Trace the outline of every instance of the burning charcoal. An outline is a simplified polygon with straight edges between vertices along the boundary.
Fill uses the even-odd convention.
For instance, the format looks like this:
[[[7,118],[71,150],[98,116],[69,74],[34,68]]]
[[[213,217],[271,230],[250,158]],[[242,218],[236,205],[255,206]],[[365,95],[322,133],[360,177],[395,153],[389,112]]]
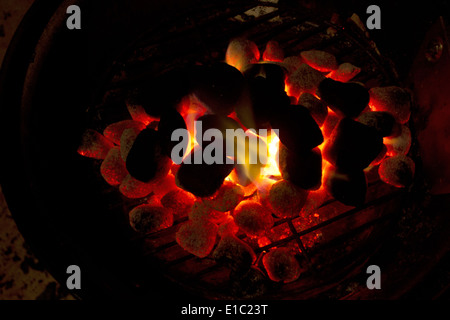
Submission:
[[[328,137],[330,136],[332,132],[340,121],[340,117],[334,112],[332,110],[328,109],[328,114],[322,127],[323,136]]]
[[[87,129],[82,136],[80,145],[77,150],[78,153],[83,156],[96,159],[103,159],[107,156],[109,151],[114,145],[112,142],[96,131],[91,129]]]
[[[154,187],[153,192],[154,195],[159,197],[160,198],[165,195],[169,192],[173,190],[177,189],[177,187],[175,183],[175,178],[173,174],[168,174],[164,177],[159,179],[155,179],[150,182],[155,185],[155,189]]]
[[[400,125],[400,135],[393,137],[385,137],[383,140],[387,148],[387,156],[403,155],[407,155],[410,149],[412,140],[411,133],[410,129],[405,125]]]
[[[245,127],[250,128],[266,128],[271,115],[276,111],[279,106],[290,104],[290,100],[284,89],[285,72],[283,68],[274,64],[258,64],[251,65],[244,70],[247,81],[249,103],[236,106],[236,114]]]
[[[312,213],[315,213],[320,206],[327,200],[328,195],[324,187],[319,188],[321,189],[310,191],[306,200],[305,204],[302,209],[301,211],[301,215],[308,215]]]
[[[258,47],[253,41],[245,39],[239,38],[237,39],[233,39],[229,44],[226,53],[226,62],[230,65],[236,68],[241,71],[249,64],[255,63],[259,61],[260,57],[260,53]]]
[[[120,139],[120,148],[121,156],[124,161],[126,161],[128,155],[136,139],[140,132],[139,130],[133,127],[125,129],[124,130]]]
[[[415,172],[415,165],[414,161],[410,158],[404,155],[395,155],[397,156],[390,157],[383,160],[380,164],[378,171],[381,180],[390,185],[400,188],[406,187],[412,184]]]
[[[285,58],[282,63],[283,66],[287,69],[288,73],[288,75],[290,75],[294,72],[303,64],[306,64],[300,56],[291,56],[286,58]]]
[[[289,182],[285,180],[280,180],[270,186],[268,191],[264,191],[260,193],[261,198],[264,203],[270,208],[277,217],[282,218],[291,218],[299,215],[301,209],[305,203],[308,193],[308,191],[298,187]]]
[[[224,222],[227,218],[227,214],[213,209],[202,201],[196,201],[191,208],[188,214],[190,220],[197,221],[210,221],[217,224]]]
[[[204,203],[214,209],[221,212],[225,212],[229,211],[233,209],[242,201],[244,197],[244,193],[243,188],[229,181],[224,181],[224,182],[218,191],[213,197],[204,199]]]
[[[124,131],[124,130],[128,129],[133,128],[138,132],[142,131],[146,126],[145,124],[139,121],[131,120],[124,120],[112,124],[106,127],[103,132],[103,135],[107,138],[113,142],[118,145],[120,145],[120,143],[121,137]]]
[[[379,154],[382,150],[383,146],[383,140],[376,130],[363,124],[349,118],[345,118],[340,121],[338,125],[332,133],[324,147],[323,152],[323,157],[333,165],[343,170],[357,170],[366,168]]]
[[[163,149],[164,154],[171,158],[172,149],[181,142],[178,141],[172,141],[172,135],[174,131],[178,129],[182,129],[187,130],[186,124],[183,118],[178,111],[172,108],[169,108],[162,112],[160,120],[158,126],[158,132],[161,139],[161,145]],[[186,150],[188,145],[188,141],[186,140],[182,150]]]
[[[255,236],[261,236],[273,226],[274,221],[270,211],[257,202],[252,200],[244,200],[235,208],[234,213],[234,217],[236,225],[240,227],[246,234],[252,237]]]
[[[136,231],[140,233],[150,233],[158,231],[172,226],[173,222],[173,218],[172,211],[168,209],[159,206],[155,206],[144,204],[136,207],[131,210],[129,214],[129,218],[131,227]]]
[[[219,263],[224,265],[230,268],[235,271],[247,271],[256,260],[256,256],[252,248],[247,244],[234,236],[230,235],[224,235],[221,239],[212,254],[212,258]]]
[[[100,167],[100,171],[102,176],[108,184],[112,186],[116,186],[120,185],[123,180],[128,174],[125,163],[121,157],[119,147],[112,147],[109,152],[103,161]]]
[[[196,256],[202,258],[206,257],[212,250],[214,246],[216,239],[217,231],[218,227],[214,223],[207,221],[195,221],[189,220],[181,225],[176,234],[176,241],[183,249]]]
[[[162,112],[168,108],[176,108],[183,98],[192,91],[191,84],[191,78],[194,68],[193,66],[183,66],[168,71],[151,79],[143,84],[134,92],[133,96],[128,99],[127,103],[131,106],[137,105],[142,106],[146,113],[148,115],[159,118]]]
[[[236,157],[237,144],[233,140],[227,141],[227,130],[232,130],[232,134],[237,129],[243,130],[237,121],[229,117],[207,114],[197,119],[195,131],[196,139],[202,145],[200,145],[203,150],[208,150],[216,163],[220,162],[225,163],[227,162],[227,157],[230,156]],[[220,131],[220,135],[216,134],[207,138],[205,134],[211,129],[216,129]],[[230,144],[230,148],[234,146],[233,155],[231,155],[231,150],[227,150],[227,144]],[[221,152],[221,155],[217,152]]]
[[[263,53],[263,60],[265,61],[282,62],[284,58],[284,52],[283,50],[277,41],[272,40],[267,42],[266,47]]]
[[[334,167],[330,166],[326,168],[323,181],[325,189],[328,193],[338,201],[349,206],[358,206],[364,204],[367,190],[367,180],[363,170],[356,170],[348,172],[344,172]]]
[[[276,114],[274,114],[270,122],[273,129],[278,129],[278,135],[280,140],[289,150],[297,152],[302,152],[310,150],[321,144],[324,140],[321,130],[310,113],[309,110],[302,106],[295,105],[282,108],[278,108]]]
[[[270,279],[274,281],[288,283],[297,280],[302,272],[303,271],[291,250],[287,248],[280,247],[272,250],[263,257],[262,261]]]
[[[133,120],[145,124],[143,125],[148,125],[155,119],[146,113],[144,108],[142,105],[132,102],[134,100],[130,100],[126,102],[126,105],[129,113]]]
[[[267,84],[267,88],[275,92],[284,91],[285,87],[286,71],[282,66],[276,64],[270,63],[259,63],[257,64],[252,64],[247,66],[243,71],[244,77],[250,80],[259,77],[263,78]]]
[[[370,166],[372,166],[372,167],[377,165],[386,157],[387,153],[387,148],[383,143],[383,147],[381,151],[377,157],[371,162]]]
[[[207,130],[212,129],[218,129],[221,133],[225,142],[226,140],[226,130],[229,129],[235,130],[241,128],[238,122],[232,118],[219,115],[211,114],[206,115],[202,116],[197,119],[196,134],[196,141],[202,141],[202,146],[204,147],[208,145],[209,143],[203,139],[204,134]]]
[[[341,117],[346,117],[355,118],[365,109],[369,102],[369,92],[364,86],[358,83],[353,83],[351,82],[345,83],[326,78],[318,85],[318,94],[321,100],[338,115]]]
[[[315,148],[310,151],[307,151],[299,153],[293,152],[287,149],[284,145],[280,144],[279,149],[279,167],[282,178],[297,186],[307,190],[316,189],[320,187],[322,175],[322,156],[319,148]]]
[[[218,232],[219,236],[223,237],[229,235],[236,235],[239,230],[239,228],[234,221],[234,219],[232,216],[228,215],[219,225]]]
[[[311,115],[319,126],[322,126],[328,114],[328,110],[327,106],[313,95],[309,93],[303,93],[300,97],[298,101],[298,104],[305,107],[309,110]]]
[[[289,88],[288,94],[298,98],[302,93],[307,92],[314,95],[320,83],[326,78],[322,73],[314,69],[306,64],[301,64],[298,69],[288,76],[286,83]]]
[[[353,78],[360,73],[361,69],[361,68],[355,66],[350,63],[346,62],[339,65],[338,69],[335,70],[330,73],[329,76],[331,79],[342,82],[347,82],[351,80]]]
[[[267,278],[263,272],[257,268],[251,267],[249,271],[244,274],[240,272],[230,272],[230,278],[231,292],[233,297],[237,297],[247,299],[252,299],[260,297],[264,295],[269,289],[268,281]]]
[[[240,99],[245,87],[245,81],[244,77],[240,71],[231,65],[224,63],[218,63],[208,66],[198,66],[194,76],[193,92],[196,96],[206,107],[210,112],[226,116],[233,112],[234,108],[238,101]]]
[[[196,164],[195,162],[196,154],[200,155],[203,151],[198,145],[187,156],[181,165],[176,175],[176,182],[179,187],[199,197],[208,197],[213,195],[221,186],[225,178],[230,174],[234,167],[234,165],[226,164],[227,163],[219,164],[220,163],[206,164],[202,159],[201,163]]]
[[[177,189],[170,191],[160,199],[162,205],[166,208],[171,209],[176,219],[187,216],[191,210],[195,202],[196,198],[191,194],[181,189]]]
[[[130,150],[126,159],[126,166],[129,173],[135,178],[144,182],[163,177],[167,175],[172,165],[172,160],[164,154],[161,145],[161,139],[157,131],[150,129],[145,129],[139,133]]]
[[[134,178],[129,174],[122,180],[119,188],[120,192],[126,197],[131,199],[135,199],[144,197],[150,194],[154,190],[155,186],[154,182],[148,183],[142,182]]]
[[[330,53],[324,51],[318,50],[307,50],[309,51],[304,51],[300,53],[301,56],[306,63],[313,68],[321,72],[329,72],[338,69],[338,64],[334,55]]]
[[[362,123],[368,126],[376,129],[379,134],[383,137],[387,137],[387,136],[391,135],[394,128],[396,122],[394,117],[390,113],[378,111],[373,112],[369,111],[370,112],[365,112],[360,115],[357,120]]]
[[[390,86],[386,87],[377,87],[369,89],[370,97],[370,105],[373,111],[383,111],[391,113],[396,119],[399,123],[404,124],[409,120],[411,112],[411,98],[409,92],[406,90],[396,86]]]

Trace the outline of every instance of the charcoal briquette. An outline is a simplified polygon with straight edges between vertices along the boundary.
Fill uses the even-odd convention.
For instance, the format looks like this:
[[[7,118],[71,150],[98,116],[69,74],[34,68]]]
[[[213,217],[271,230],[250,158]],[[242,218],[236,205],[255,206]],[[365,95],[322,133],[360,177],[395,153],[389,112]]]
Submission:
[[[321,72],[329,72],[338,69],[338,64],[335,56],[328,52],[320,50],[308,50],[306,51],[301,51],[300,55],[308,65]]]
[[[144,182],[148,182],[153,179],[166,176],[170,169],[172,164],[171,158],[164,154],[161,144],[161,138],[158,132],[152,129],[145,129],[140,132],[127,155],[126,162],[126,166],[129,173],[135,178]]]
[[[225,178],[230,174],[234,167],[234,164],[220,163],[207,164],[203,161],[197,164],[194,162],[196,152],[203,152],[201,148],[198,146],[193,149],[190,152],[182,163],[176,174],[176,184],[181,188],[199,197],[208,197],[213,195],[221,186]]]
[[[234,211],[234,217],[236,225],[248,235],[253,237],[254,236],[261,236],[265,234],[273,225],[274,221],[271,213],[266,207],[262,206],[259,202],[252,200],[244,200],[238,204]]]
[[[245,88],[245,80],[243,74],[236,68],[226,63],[214,63],[216,64],[198,66],[193,73],[193,84],[192,82],[193,92],[206,108],[212,113],[223,115],[228,115],[234,111],[234,108],[241,96]]]
[[[387,112],[377,111],[368,111],[370,112],[365,112],[360,115],[357,120],[362,123],[377,130],[382,137],[386,137],[391,135],[395,125],[396,121],[393,115]]]
[[[307,93],[303,93],[300,97],[297,104],[305,107],[310,111],[311,115],[316,121],[316,123],[320,126],[322,126],[328,114],[328,110],[327,105],[320,100],[316,98],[313,94]]]
[[[344,118],[339,123],[332,133],[324,147],[323,152],[323,157],[333,165],[343,170],[361,170],[367,167],[379,154],[382,150],[383,146],[383,139],[375,129],[349,118]]]
[[[369,92],[364,86],[358,83],[349,82],[345,83],[327,78],[320,82],[318,87],[317,94],[324,103],[341,117],[346,117],[355,118],[365,109],[368,104],[370,99]]]
[[[325,171],[324,178],[324,185],[325,189],[333,198],[342,203],[349,206],[359,206],[365,203],[367,188],[367,181],[366,176],[363,170],[343,171],[331,166],[328,166]]]
[[[361,68],[357,67],[350,63],[346,62],[340,64],[338,68],[330,73],[329,76],[332,79],[337,81],[346,82],[350,81],[353,78],[360,73],[361,69]]]
[[[280,144],[279,151],[279,167],[282,178],[297,186],[307,190],[314,190],[319,188],[321,184],[322,172],[322,155],[320,149],[318,148],[302,152],[294,152],[289,150],[282,144]]]
[[[257,77],[261,77],[265,79],[267,86],[270,90],[279,91],[284,91],[285,87],[285,82],[287,70],[281,66],[277,64],[271,63],[260,63],[248,65],[244,70],[243,73],[246,79],[252,80]]]
[[[409,157],[405,155],[399,155],[389,157],[383,160],[380,164],[378,171],[381,180],[386,183],[396,187],[401,188],[406,187],[411,185],[413,181],[415,173],[415,164],[413,160]]]
[[[195,196],[190,193],[178,188],[170,191],[163,196],[160,201],[162,205],[166,208],[171,209],[173,213],[175,218],[179,218],[187,216],[195,202]]]
[[[158,126],[158,134],[159,134],[163,151],[167,156],[171,157],[172,149],[180,143],[184,143],[183,150],[186,150],[188,143],[187,139],[181,142],[177,141],[172,141],[172,135],[175,130],[180,129],[187,130],[186,124],[183,118],[180,113],[176,110],[172,108],[168,108],[162,112]]]
[[[283,49],[277,41],[271,40],[267,42],[265,49],[263,53],[263,60],[266,61],[278,62],[282,62],[284,58],[284,51]]]
[[[298,187],[286,180],[279,180],[271,185],[267,190],[260,192],[261,201],[270,208],[275,215],[280,218],[292,218],[298,216],[306,201],[308,191]]]
[[[183,249],[192,254],[200,258],[206,257],[212,250],[214,246],[216,239],[218,229],[217,225],[211,222],[207,221],[195,221],[189,220],[181,225],[177,232],[175,237],[176,241]]]
[[[298,279],[300,275],[303,271],[299,263],[296,259],[293,252],[288,248],[280,247],[272,250],[263,257],[262,261],[270,279],[274,281],[287,283],[292,282]]]
[[[313,94],[315,93],[320,83],[326,78],[322,73],[306,64],[307,63],[302,63],[296,70],[290,74],[286,80],[287,85],[289,90],[288,94],[297,98],[303,93],[306,92]]]
[[[371,88],[369,92],[370,96],[370,104],[371,108],[375,111],[383,111],[391,113],[396,119],[400,124],[404,124],[408,122],[411,114],[411,96],[409,92],[405,89],[395,86],[387,86],[385,87],[377,87]]]
[[[226,63],[236,68],[241,71],[249,64],[256,63],[260,58],[260,53],[258,48],[256,44],[251,40],[243,38],[236,38],[232,39],[228,45],[225,57]]]
[[[251,247],[247,244],[233,235],[224,235],[220,240],[217,246],[214,250],[212,254],[212,258],[217,262],[224,265],[233,270],[236,271],[248,270],[251,266],[256,260],[256,255]]]
[[[270,121],[271,127],[274,129],[278,129],[278,135],[281,142],[291,151],[300,152],[311,150],[321,144],[324,140],[321,130],[307,108],[297,105],[291,105],[286,107],[278,108],[277,113],[273,115]]]
[[[131,227],[136,231],[140,233],[150,233],[158,231],[172,226],[173,222],[173,218],[172,211],[163,207],[146,204],[142,204],[132,209],[129,213],[129,219]]]
[[[278,108],[290,104],[290,100],[284,89],[284,74],[281,67],[275,65],[269,64],[266,71],[263,71],[262,74],[257,73],[260,67],[257,65],[253,68],[249,69],[246,77],[247,81],[249,103],[236,106],[236,113],[240,121],[248,128],[252,128],[256,129],[263,128],[267,128],[269,120],[273,114],[278,112]]]

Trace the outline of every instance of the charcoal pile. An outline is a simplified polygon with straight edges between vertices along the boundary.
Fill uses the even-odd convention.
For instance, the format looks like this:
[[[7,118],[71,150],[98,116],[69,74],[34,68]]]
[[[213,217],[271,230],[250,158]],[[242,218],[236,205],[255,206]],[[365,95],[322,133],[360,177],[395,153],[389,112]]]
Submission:
[[[261,53],[257,45],[249,39],[238,38],[231,41],[224,55],[226,61],[192,66],[169,71],[135,91],[125,102],[130,118],[108,124],[102,131],[86,130],[78,150],[79,154],[99,161],[99,170],[106,184],[117,189],[124,199],[139,199],[140,203],[129,212],[130,227],[138,234],[147,234],[177,226],[174,241],[187,252],[199,258],[208,257],[229,268],[237,278],[242,279],[252,274],[266,274],[271,281],[286,283],[296,281],[304,271],[304,266],[298,256],[299,248],[284,246],[268,249],[261,259],[257,259],[255,248],[269,245],[288,231],[279,227],[278,222],[310,215],[327,199],[332,198],[348,206],[359,207],[367,201],[368,172],[376,172],[383,182],[397,188],[406,188],[414,182],[415,163],[408,155],[411,144],[411,133],[408,126],[411,109],[411,99],[407,90],[394,86],[369,88],[363,83],[351,81],[363,70],[351,63],[337,59],[332,53],[319,50],[305,50],[294,56],[285,56],[281,46],[274,40],[269,41]],[[255,269],[258,262],[263,271]]]

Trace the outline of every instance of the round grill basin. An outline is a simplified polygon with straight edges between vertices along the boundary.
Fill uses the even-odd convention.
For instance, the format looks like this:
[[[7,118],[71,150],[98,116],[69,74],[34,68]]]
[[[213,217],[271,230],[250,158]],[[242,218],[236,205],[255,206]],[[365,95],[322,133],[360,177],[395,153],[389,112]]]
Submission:
[[[266,5],[274,9],[258,17],[241,20],[234,18],[255,7],[255,2],[231,2],[226,5],[209,4],[193,9],[179,7],[176,15],[165,7],[148,8],[140,4],[110,7],[82,2],[93,17],[104,16],[110,25],[96,26],[96,19],[87,19],[86,30],[74,35],[64,28],[65,7],[54,5],[57,10],[42,36],[36,31],[27,38],[41,41],[28,44],[21,56],[8,56],[10,68],[3,70],[3,79],[11,79],[8,86],[3,86],[2,101],[12,108],[1,110],[10,123],[2,129],[13,137],[4,143],[11,155],[3,165],[4,192],[19,227],[58,279],[65,279],[65,266],[76,264],[89,271],[81,297],[88,298],[102,294],[124,297],[181,297],[192,295],[209,298],[238,298],[230,284],[230,271],[209,259],[199,259],[187,253],[174,242],[174,233],[182,220],[176,221],[173,227],[144,237],[136,236],[129,227],[127,212],[140,201],[129,201],[105,183],[98,170],[100,162],[80,157],[76,152],[80,137],[86,127],[101,131],[106,125],[129,116],[122,100],[126,94],[147,77],[193,61],[204,62],[221,60],[231,38],[244,35],[262,47],[269,39],[279,40],[287,56],[313,48],[333,52],[339,60],[357,65],[363,70],[355,80],[374,85],[397,84],[396,73],[355,26],[330,24],[328,18],[302,8],[271,4]],[[345,297],[348,293],[341,284],[363,274],[365,264],[389,239],[400,215],[410,208],[412,197],[424,194],[421,186],[406,190],[397,190],[375,180],[369,184],[367,203],[360,208],[351,208],[332,200],[326,202],[317,210],[322,220],[304,229],[295,229],[295,219],[279,220],[275,227],[284,225],[289,232],[286,238],[256,250],[258,255],[274,246],[293,242],[300,248],[299,254],[307,266],[307,270],[296,282],[284,285],[273,283],[260,298],[291,299],[330,297]],[[322,238],[310,246],[307,238],[321,232]],[[334,37],[327,36],[327,29],[331,25],[339,34]],[[133,23],[119,24],[122,16],[133,17]],[[157,18],[157,10],[166,10],[168,18]],[[23,32],[31,32],[27,25],[22,25]],[[12,76],[15,67],[22,71]],[[39,10],[36,5],[31,15]],[[47,16],[54,14],[49,10]]]

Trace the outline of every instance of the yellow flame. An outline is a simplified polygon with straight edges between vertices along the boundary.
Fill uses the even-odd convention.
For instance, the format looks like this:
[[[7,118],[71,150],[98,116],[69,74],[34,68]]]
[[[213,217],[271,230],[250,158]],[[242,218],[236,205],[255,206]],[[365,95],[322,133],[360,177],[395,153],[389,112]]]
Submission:
[[[263,178],[270,176],[281,176],[281,174],[278,165],[278,161],[277,157],[278,155],[279,143],[280,141],[277,135],[274,133],[267,137],[267,141],[266,141],[268,148],[268,160],[266,166],[262,169],[261,176]]]

